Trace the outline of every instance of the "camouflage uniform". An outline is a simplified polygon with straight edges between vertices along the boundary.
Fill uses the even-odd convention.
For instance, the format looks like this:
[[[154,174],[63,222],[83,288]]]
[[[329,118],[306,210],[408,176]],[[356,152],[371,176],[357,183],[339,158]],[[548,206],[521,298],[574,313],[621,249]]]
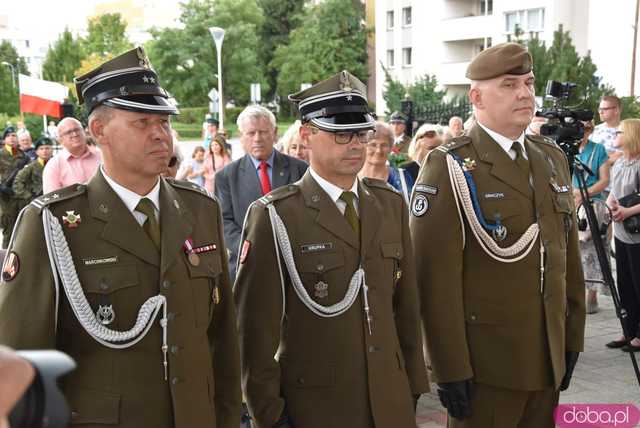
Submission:
[[[7,248],[16,219],[20,209],[25,206],[24,202],[13,194],[11,179],[16,169],[21,169],[29,162],[29,158],[21,151],[17,149],[15,155],[11,154],[5,147],[0,152],[0,208],[2,213],[0,216],[0,227],[3,231],[3,237],[2,248]]]
[[[27,204],[38,196],[42,195],[43,191],[42,175],[43,175],[44,164],[38,158],[29,164],[18,173],[13,184],[13,188],[15,197],[23,200],[25,205]]]

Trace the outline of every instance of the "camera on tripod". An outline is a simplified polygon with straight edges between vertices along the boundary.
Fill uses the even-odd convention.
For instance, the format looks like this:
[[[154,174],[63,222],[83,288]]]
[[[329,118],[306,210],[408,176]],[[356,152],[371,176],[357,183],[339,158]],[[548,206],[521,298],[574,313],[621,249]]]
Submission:
[[[578,154],[580,143],[584,135],[584,128],[583,121],[591,121],[594,116],[593,111],[586,109],[575,109],[567,107],[566,104],[577,85],[570,82],[563,83],[551,80],[547,82],[545,98],[553,100],[553,105],[548,108],[544,108],[536,112],[536,116],[546,118],[549,122],[542,125],[540,129],[540,133],[551,138],[560,146],[567,156],[571,165],[574,156]]]

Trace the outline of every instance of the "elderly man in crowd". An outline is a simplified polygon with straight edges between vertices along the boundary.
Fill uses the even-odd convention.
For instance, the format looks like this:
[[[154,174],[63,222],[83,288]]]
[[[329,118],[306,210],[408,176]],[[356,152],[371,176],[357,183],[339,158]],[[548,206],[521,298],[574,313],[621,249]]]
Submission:
[[[558,402],[559,392],[568,388],[575,364],[584,344],[585,308],[585,291],[578,244],[575,210],[568,167],[564,153],[555,143],[543,137],[527,136],[524,132],[534,112],[534,80],[531,55],[518,43],[503,43],[483,51],[468,65],[467,76],[472,82],[469,97],[474,106],[477,122],[466,134],[433,151],[422,168],[412,196],[410,225],[417,259],[417,277],[421,283],[421,301],[429,355],[440,399],[450,415],[449,428],[480,428],[500,426],[526,428],[554,428],[553,412]],[[467,204],[469,194],[477,203]]]
[[[60,121],[57,128],[59,141],[63,148],[46,166],[43,172],[43,190],[45,194],[75,183],[86,183],[96,172],[101,162],[101,155],[99,150],[87,144],[87,136],[81,123],[75,118],[67,117]]]
[[[29,163],[29,158],[18,147],[18,140],[16,129],[12,127],[8,127],[4,130],[3,137],[4,146],[0,151],[0,226],[3,232],[2,248],[7,248],[15,222],[19,212],[23,207],[22,200],[15,195],[13,191],[13,183],[19,171]]]
[[[37,156],[36,152],[33,146],[32,138],[28,130],[24,129],[26,130],[18,131],[18,145],[19,149],[29,157],[31,161],[36,160]]]
[[[446,140],[450,140],[450,139],[458,137],[462,135],[464,131],[463,126],[463,119],[458,116],[454,116],[450,118],[448,126],[448,131],[445,137]]]
[[[262,196],[277,188],[300,180],[307,168],[307,163],[274,150],[274,144],[276,137],[276,122],[274,114],[262,106],[252,105],[243,110],[237,118],[237,123],[240,134],[240,140],[245,152],[245,156],[229,164],[216,174],[215,185],[215,192],[222,208],[225,240],[230,253],[229,262],[229,269],[232,279],[235,276],[239,242],[245,215],[250,204]]]

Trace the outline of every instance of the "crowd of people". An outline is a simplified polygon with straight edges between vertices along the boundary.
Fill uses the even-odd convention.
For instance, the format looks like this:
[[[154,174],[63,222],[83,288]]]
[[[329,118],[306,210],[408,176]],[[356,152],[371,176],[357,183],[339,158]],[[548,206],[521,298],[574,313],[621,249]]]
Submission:
[[[277,142],[276,116],[266,108],[251,104],[238,115],[237,124],[244,156],[232,161],[229,145],[215,118],[205,118],[202,142],[188,159],[182,159],[169,119],[177,113],[139,47],[75,79],[77,91],[89,118],[86,128],[73,117],[61,120],[55,132],[64,149],[52,157],[50,138],[37,139],[34,160],[20,147],[17,129],[6,127],[0,157],[0,197],[6,252],[0,284],[0,343],[17,349],[54,347],[70,354],[79,366],[62,384],[76,424],[112,424],[123,427],[190,427],[325,428],[414,427],[418,399],[435,383],[451,427],[492,427],[499,413],[502,426],[551,427],[560,392],[568,388],[583,345],[586,313],[596,313],[602,276],[596,262],[592,236],[580,226],[582,198],[563,152],[552,140],[539,135],[543,121],[534,118],[535,98],[532,56],[520,44],[503,43],[482,51],[467,67],[473,118],[451,117],[447,127],[425,122],[410,136],[404,114],[395,111],[386,123],[376,120],[367,103],[365,85],[345,70],[289,97],[298,119]],[[595,174],[586,178],[588,196],[595,201],[604,237],[611,221],[620,297],[628,316],[623,334],[606,345],[629,352],[640,351],[640,232],[627,221],[640,213],[640,203],[627,202],[640,191],[640,119],[620,120],[621,100],[608,95],[600,101],[600,126],[587,121],[577,156]]]

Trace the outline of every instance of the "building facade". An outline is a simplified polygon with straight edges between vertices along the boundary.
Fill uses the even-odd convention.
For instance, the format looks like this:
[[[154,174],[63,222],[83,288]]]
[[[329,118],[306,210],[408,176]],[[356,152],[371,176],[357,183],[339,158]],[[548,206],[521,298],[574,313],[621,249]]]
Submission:
[[[630,83],[631,49],[633,38],[632,29],[636,0],[614,0],[615,6],[611,6],[612,1],[598,0],[377,0],[375,25],[376,43],[376,111],[381,116],[386,109],[383,97],[385,68],[393,78],[407,85],[426,74],[435,75],[440,86],[447,89],[447,97],[465,94],[470,86],[464,72],[472,58],[487,47],[507,41],[519,26],[524,32],[523,39],[534,33],[549,46],[559,25],[569,31],[579,54],[584,56],[590,51],[604,82],[614,86],[619,95],[628,95]]]

